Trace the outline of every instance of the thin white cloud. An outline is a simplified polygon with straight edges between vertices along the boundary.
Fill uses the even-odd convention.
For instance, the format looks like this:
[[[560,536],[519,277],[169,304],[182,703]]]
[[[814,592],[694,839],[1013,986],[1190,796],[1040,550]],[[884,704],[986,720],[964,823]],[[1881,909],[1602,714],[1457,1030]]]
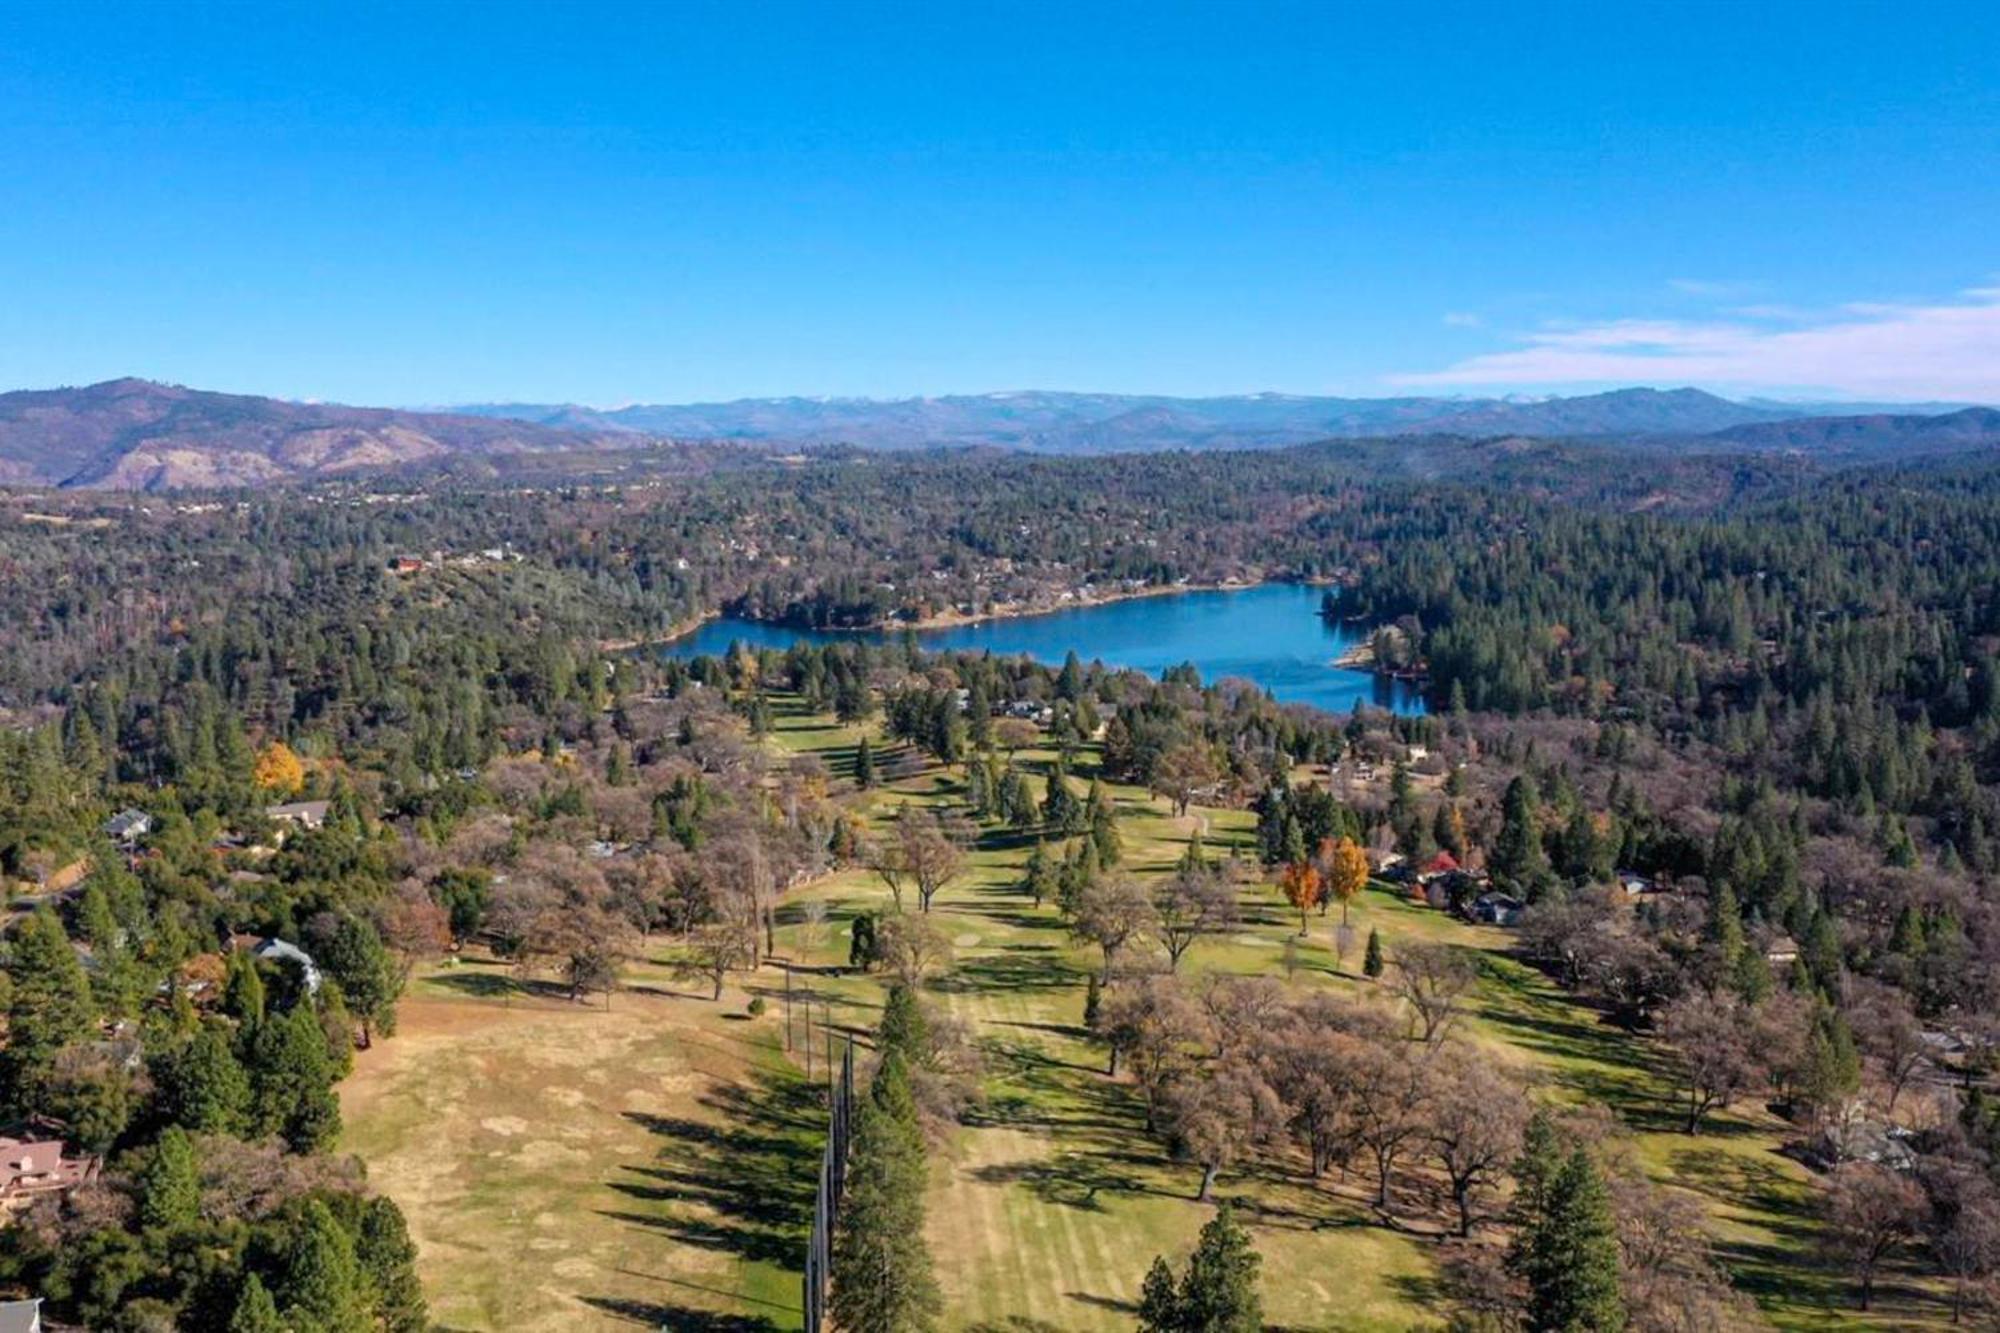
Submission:
[[[1453,311],[1445,313],[1442,318],[1443,324],[1448,327],[1457,328],[1476,328],[1482,326],[1483,321],[1477,313]]]
[[[1518,348],[1475,356],[1440,370],[1390,376],[1399,385],[1552,386],[1586,384],[1695,384],[1735,390],[1804,391],[1877,397],[2000,401],[2000,286],[1969,289],[1950,301],[1930,305],[1857,303],[1804,323],[1776,325],[1739,313],[1735,317],[1703,321],[1626,319],[1544,329],[1524,336]]]

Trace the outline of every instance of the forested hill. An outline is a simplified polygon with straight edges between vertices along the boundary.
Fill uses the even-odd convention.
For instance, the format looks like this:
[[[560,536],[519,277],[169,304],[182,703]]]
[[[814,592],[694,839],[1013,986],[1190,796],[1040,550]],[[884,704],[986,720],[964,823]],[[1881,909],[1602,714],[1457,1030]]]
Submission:
[[[515,421],[294,402],[204,391],[123,378],[86,387],[0,394],[0,483],[146,489],[256,486],[451,458],[640,443],[643,439],[624,432],[567,432]]]
[[[587,477],[636,476],[738,466],[778,451],[997,449],[1045,455],[1099,456],[1169,452],[1265,451],[1324,441],[1385,442],[1367,456],[1390,474],[1436,476],[1456,468],[1485,472],[1489,455],[1520,441],[1591,441],[1649,453],[1801,454],[1832,462],[1914,457],[1990,449],[2000,442],[2000,412],[1987,409],[1885,411],[1853,405],[1834,416],[1823,406],[1733,402],[1691,389],[1637,389],[1536,401],[1416,398],[1344,399],[1275,395],[1196,399],[1093,394],[1022,393],[884,401],[783,399],[610,411],[535,405],[481,406],[438,412],[302,403],[123,379],[90,386],[0,394],[0,485],[163,491],[296,484],[356,474],[450,475],[525,483]]]
[[[636,431],[681,438],[719,438],[798,445],[839,443],[890,449],[951,445],[1000,447],[1058,454],[1094,454],[1151,450],[1271,448],[1323,439],[1437,435],[1494,437],[1698,440],[1715,432],[1812,418],[1893,413],[1921,417],[1952,411],[1951,405],[1874,406],[1732,401],[1694,389],[1631,388],[1588,395],[1527,400],[1408,397],[1369,399],[1267,394],[1204,398],[1080,393],[1020,392],[884,400],[783,398],[686,405],[637,405],[611,410],[548,404],[473,405],[453,410],[569,428]],[[1793,442],[1772,447],[1815,447],[1808,431]],[[1751,435],[1725,448],[1764,447]]]

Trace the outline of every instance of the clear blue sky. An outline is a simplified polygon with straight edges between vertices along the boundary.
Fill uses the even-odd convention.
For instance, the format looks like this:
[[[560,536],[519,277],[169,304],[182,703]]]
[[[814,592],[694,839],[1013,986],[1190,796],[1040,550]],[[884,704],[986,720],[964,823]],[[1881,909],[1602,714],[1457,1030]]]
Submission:
[[[895,395],[1031,387],[1171,392],[1494,392],[1650,382],[1891,397],[2000,397],[2000,6],[1989,3],[1074,5],[933,3],[900,5],[73,5],[3,0],[0,20],[0,388],[79,383],[126,373],[249,392],[399,405],[477,400],[674,401],[783,393]]]

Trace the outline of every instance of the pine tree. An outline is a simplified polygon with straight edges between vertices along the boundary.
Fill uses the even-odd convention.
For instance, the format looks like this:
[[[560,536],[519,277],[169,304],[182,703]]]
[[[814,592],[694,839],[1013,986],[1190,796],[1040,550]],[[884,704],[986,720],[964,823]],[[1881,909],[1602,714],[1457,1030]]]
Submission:
[[[1524,773],[1510,781],[1503,798],[1502,825],[1496,838],[1490,860],[1490,867],[1495,877],[1508,885],[1532,894],[1538,891],[1548,876],[1549,868],[1540,833],[1540,800],[1533,780]]]
[[[329,1333],[346,1333],[367,1327],[363,1290],[353,1239],[322,1200],[309,1200],[286,1251],[280,1292],[289,1322]]]
[[[395,1006],[402,989],[402,975],[373,926],[352,916],[342,914],[330,930],[318,932],[314,942],[317,962],[336,982],[350,1012],[360,1020],[362,1047],[371,1045],[376,1030],[393,1035],[395,1023]]]
[[[876,773],[872,749],[869,739],[864,735],[857,744],[855,764],[855,779],[858,786],[864,790],[872,789],[876,782]]]
[[[1115,810],[1107,791],[1100,780],[1093,779],[1085,804],[1085,820],[1101,867],[1115,866],[1122,857],[1122,843],[1116,825]]]
[[[187,1134],[178,1127],[170,1127],[162,1133],[140,1178],[139,1220],[145,1230],[180,1228],[194,1223],[199,1217],[200,1193],[196,1156]]]
[[[372,1293],[372,1312],[377,1325],[388,1333],[423,1333],[429,1326],[423,1291],[415,1272],[416,1248],[410,1238],[402,1212],[391,1199],[376,1196],[363,1205],[356,1242],[357,1263]]]
[[[245,1277],[228,1329],[228,1333],[287,1333],[286,1326],[269,1291],[256,1273],[252,1272]]]
[[[222,1001],[223,1010],[246,1028],[253,1028],[264,1020],[267,1002],[266,989],[254,957],[246,952],[233,952],[228,956]]]
[[[1372,979],[1378,979],[1383,975],[1385,968],[1382,944],[1378,929],[1371,927],[1365,946],[1363,969],[1365,975]]]
[[[1232,1207],[1225,1203],[1203,1228],[1179,1292],[1180,1327],[1192,1333],[1259,1333],[1262,1327],[1261,1303],[1257,1288],[1260,1260],[1246,1231],[1236,1222]]]
[[[1625,1316],[1619,1285],[1619,1253],[1608,1193],[1597,1168],[1583,1148],[1574,1149],[1547,1187],[1546,1196],[1523,1246],[1528,1293],[1528,1327],[1536,1333],[1617,1333],[1625,1327]]]
[[[1727,880],[1716,882],[1711,893],[1704,931],[1705,940],[1714,957],[1717,976],[1734,977],[1745,949],[1742,915],[1736,894]]]
[[[211,1020],[167,1062],[160,1080],[160,1103],[175,1124],[197,1135],[233,1135],[244,1129],[244,1119],[250,1110],[250,1080],[231,1046],[225,1025]]]
[[[0,1052],[0,1087],[15,1113],[26,1116],[41,1113],[48,1079],[57,1052],[90,1034],[96,1011],[88,981],[75,949],[53,911],[45,906],[28,917],[16,930],[6,972],[12,983],[7,1010],[7,1044]]]
[[[1164,1257],[1156,1256],[1143,1281],[1139,1311],[1141,1333],[1178,1333],[1185,1327],[1175,1277]]]
[[[922,1063],[928,1056],[928,1024],[914,991],[908,986],[899,983],[891,987],[877,1031],[878,1048],[885,1054],[898,1054],[912,1064]]]
[[[339,1105],[333,1091],[333,1072],[323,1032],[310,1003],[301,1003],[287,1014],[267,1020],[258,1029],[251,1043],[250,1073],[253,1092],[251,1126],[256,1134],[279,1133],[295,1151],[310,1152],[329,1145],[340,1131]]]
[[[901,1057],[891,1053],[857,1112],[845,1198],[834,1241],[833,1284],[830,1308],[838,1327],[877,1333],[925,1333],[934,1328],[942,1304],[924,1234],[925,1162]]]

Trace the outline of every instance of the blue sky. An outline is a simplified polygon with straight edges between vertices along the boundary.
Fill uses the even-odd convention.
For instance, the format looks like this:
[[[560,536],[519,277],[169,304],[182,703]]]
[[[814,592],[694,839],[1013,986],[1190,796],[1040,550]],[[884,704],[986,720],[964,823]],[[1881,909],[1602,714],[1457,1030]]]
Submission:
[[[2000,5],[1984,4],[854,5],[71,5],[0,3],[0,388],[80,383],[127,373],[248,392],[402,405],[477,400],[684,401],[786,393],[896,395],[1033,387],[1158,392],[1479,393],[1693,382],[1732,393],[2000,400]]]

